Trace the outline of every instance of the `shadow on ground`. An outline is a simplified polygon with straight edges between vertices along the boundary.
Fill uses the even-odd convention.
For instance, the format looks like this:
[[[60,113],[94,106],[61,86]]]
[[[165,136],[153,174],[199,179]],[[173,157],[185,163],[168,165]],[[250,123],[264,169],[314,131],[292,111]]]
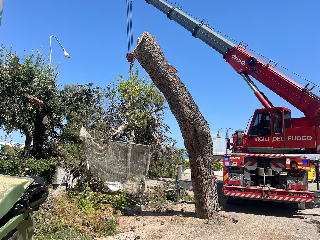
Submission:
[[[227,204],[223,199],[219,196],[220,205],[224,211],[229,212],[245,213],[250,214],[270,216],[284,217],[295,218],[299,218],[304,219],[310,216],[320,217],[320,213],[310,213],[310,211],[294,209],[287,206],[283,203],[267,201],[251,200],[245,200],[238,202],[236,199]],[[319,208],[320,205],[316,203],[315,208]],[[306,206],[307,209],[310,208],[307,204]]]

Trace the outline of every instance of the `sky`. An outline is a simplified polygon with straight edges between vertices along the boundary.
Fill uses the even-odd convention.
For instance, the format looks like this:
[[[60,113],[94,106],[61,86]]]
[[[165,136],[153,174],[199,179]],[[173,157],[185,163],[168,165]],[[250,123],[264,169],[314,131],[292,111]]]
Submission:
[[[60,75],[57,84],[82,84],[91,82],[96,86],[106,86],[121,74],[128,78],[129,64],[125,57],[127,51],[126,18],[126,0],[97,0],[93,1],[75,0],[4,0],[4,5],[0,33],[0,43],[7,47],[12,46],[22,57],[24,50],[28,53],[39,48],[45,55],[49,54],[49,36],[55,35],[72,58],[65,58],[59,43],[52,38],[52,54],[53,64],[59,64]],[[211,26],[236,40],[246,42],[249,47],[302,76],[320,85],[318,69],[320,54],[318,44],[320,40],[319,26],[320,22],[320,0],[294,0],[268,1],[246,0],[239,1],[233,0],[216,1],[210,0],[177,0],[182,9],[201,20],[205,19]],[[214,136],[220,128],[220,134],[225,135],[225,129],[245,129],[255,109],[263,108],[261,104],[239,74],[224,60],[220,54],[200,40],[195,38],[186,30],[175,22],[170,20],[161,12],[144,0],[133,0],[133,27],[134,47],[138,38],[145,30],[152,34],[160,45],[168,62],[178,70],[178,75],[187,87],[203,116],[207,121]],[[261,91],[265,93],[275,106],[283,106],[292,109],[292,117],[303,117],[302,113],[267,88],[255,81]],[[184,148],[184,142],[177,122],[169,110],[166,113],[166,122],[170,126],[173,138],[177,140],[177,147]],[[305,87],[307,82],[299,77],[293,76],[282,68],[275,68]],[[141,77],[147,75],[136,60],[135,65],[139,67]],[[18,134],[12,134],[13,141],[21,141]],[[319,95],[318,89],[315,88],[313,92]]]

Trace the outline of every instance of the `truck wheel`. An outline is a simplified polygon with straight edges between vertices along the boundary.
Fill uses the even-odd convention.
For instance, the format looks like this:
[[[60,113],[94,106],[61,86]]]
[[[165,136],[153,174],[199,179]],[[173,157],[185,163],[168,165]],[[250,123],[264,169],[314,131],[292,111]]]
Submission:
[[[304,210],[306,209],[306,205],[305,202],[301,202],[299,203],[284,203],[284,206],[287,208],[293,209]]]
[[[300,210],[305,210],[306,208],[306,203],[305,202],[304,202],[297,203],[298,207],[296,207]]]
[[[240,198],[229,197],[224,201],[228,204],[240,204],[244,202],[244,200]]]

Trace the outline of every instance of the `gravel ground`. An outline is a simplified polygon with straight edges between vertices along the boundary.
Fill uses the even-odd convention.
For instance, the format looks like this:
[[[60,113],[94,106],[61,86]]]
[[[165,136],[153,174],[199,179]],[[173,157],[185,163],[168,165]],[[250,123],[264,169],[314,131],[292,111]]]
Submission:
[[[175,210],[173,213],[159,212],[155,212],[152,210],[145,210],[140,214],[136,216],[121,216],[119,219],[119,230],[120,234],[112,237],[105,238],[105,240],[118,239],[131,239],[129,240],[140,239],[213,239],[217,238],[224,239],[302,239],[320,239],[320,208],[309,209],[296,211],[285,209],[272,203],[257,203],[252,204],[230,205],[227,209],[219,212],[220,221],[208,221],[194,217],[194,204],[178,204],[171,207]]]
[[[217,238],[230,240],[251,239],[267,240],[272,239],[301,239],[320,240],[320,207],[319,203],[314,209],[297,210],[285,208],[281,203],[257,201],[247,201],[240,204],[227,204],[220,198],[220,206],[222,210],[219,213],[220,220],[210,221],[197,218],[194,213],[195,207],[193,203],[175,204],[169,206],[168,209],[174,210],[174,212],[169,212],[164,209],[160,212],[153,209],[147,209],[134,216],[123,216],[119,217],[119,234],[115,236],[104,238],[104,240],[130,240],[141,239],[145,240],[160,239],[173,239],[177,240],[198,239],[204,240]],[[155,185],[157,181],[153,180],[148,183],[150,185]],[[160,184],[166,180],[161,179],[158,183]]]
[[[120,234],[112,237],[105,238],[105,240],[124,239],[132,240],[137,239],[215,239],[215,238],[235,240],[244,239],[320,239],[320,205],[318,208],[294,211],[289,209],[284,209],[278,204],[266,202],[256,202],[252,203],[246,203],[239,205],[236,204],[228,206],[225,210],[219,212],[220,221],[208,221],[194,217],[194,204],[181,204],[173,205],[174,213],[159,212],[155,212],[151,209],[142,211],[142,213],[136,216],[121,216],[119,219],[119,229]]]

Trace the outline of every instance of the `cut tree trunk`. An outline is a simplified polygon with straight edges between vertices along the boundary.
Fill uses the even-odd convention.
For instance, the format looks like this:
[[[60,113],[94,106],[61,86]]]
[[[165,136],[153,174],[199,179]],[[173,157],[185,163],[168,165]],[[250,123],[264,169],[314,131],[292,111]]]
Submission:
[[[171,111],[175,117],[178,123],[184,139],[184,144],[188,152],[191,169],[191,174],[195,200],[196,215],[200,218],[210,219],[218,217],[218,206],[217,186],[214,175],[214,165],[212,159],[213,154],[212,143],[209,126],[207,122],[202,115],[185,85],[175,73],[171,66],[167,61],[159,45],[149,32],[144,32],[138,40],[138,44],[133,53],[141,65],[150,76],[152,80],[157,87],[164,95],[169,105]]]

